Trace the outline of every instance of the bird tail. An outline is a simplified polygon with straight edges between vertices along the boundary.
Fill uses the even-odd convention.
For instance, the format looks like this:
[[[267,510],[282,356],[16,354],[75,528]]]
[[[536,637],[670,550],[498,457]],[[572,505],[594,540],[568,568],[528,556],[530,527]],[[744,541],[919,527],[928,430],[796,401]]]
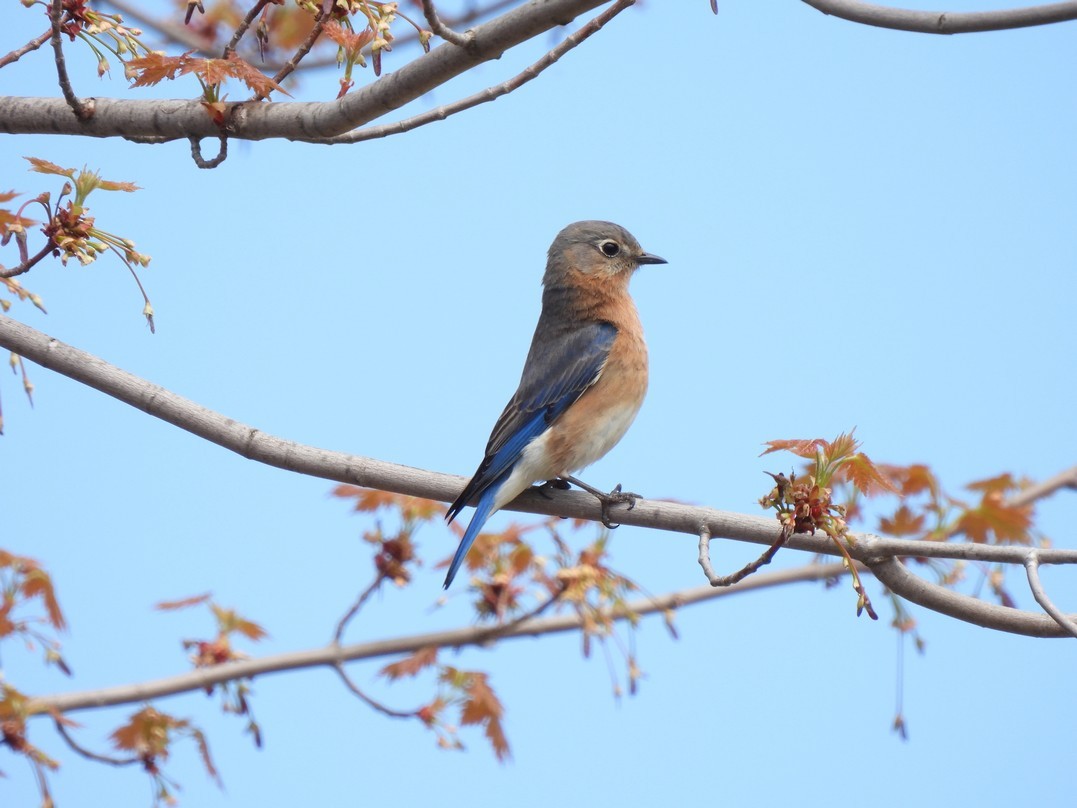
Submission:
[[[479,532],[491,514],[494,501],[500,486],[492,486],[484,491],[476,505],[476,509],[452,560],[448,569],[443,588],[448,589]]]

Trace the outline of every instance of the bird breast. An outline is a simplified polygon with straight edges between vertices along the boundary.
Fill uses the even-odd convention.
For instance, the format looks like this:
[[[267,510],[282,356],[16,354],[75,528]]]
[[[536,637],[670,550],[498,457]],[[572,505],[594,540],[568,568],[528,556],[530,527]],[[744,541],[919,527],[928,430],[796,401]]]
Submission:
[[[621,440],[639,412],[647,387],[647,352],[641,337],[621,332],[611,349],[610,354],[597,381],[549,428],[544,449],[552,471],[558,476],[571,474],[597,461]]]

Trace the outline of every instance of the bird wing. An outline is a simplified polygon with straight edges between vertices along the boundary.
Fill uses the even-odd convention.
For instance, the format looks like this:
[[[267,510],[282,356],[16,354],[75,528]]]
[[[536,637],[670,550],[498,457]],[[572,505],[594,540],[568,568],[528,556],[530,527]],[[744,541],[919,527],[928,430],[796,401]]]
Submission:
[[[554,334],[537,334],[528,356],[518,389],[493,428],[484,459],[465,489],[449,509],[447,517],[450,522],[469,502],[496,483],[511,470],[527,445],[541,434],[599,378],[617,333],[616,327],[606,322],[593,322]]]

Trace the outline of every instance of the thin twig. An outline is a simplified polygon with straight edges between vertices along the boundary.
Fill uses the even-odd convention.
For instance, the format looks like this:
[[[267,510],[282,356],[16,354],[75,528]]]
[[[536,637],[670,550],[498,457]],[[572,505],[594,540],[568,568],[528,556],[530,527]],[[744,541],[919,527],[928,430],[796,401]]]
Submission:
[[[333,638],[333,643],[339,645],[348,624],[355,615],[362,607],[366,601],[379,587],[385,576],[379,575],[359,596],[350,608],[342,617],[338,623]]]
[[[437,13],[432,0],[421,0],[422,10],[431,30],[435,35],[456,46],[466,48],[473,42],[474,36],[470,30],[462,34],[453,30],[443,23]]]
[[[32,39],[24,45],[10,52],[0,59],[0,68],[4,67],[16,61],[23,56],[30,52],[39,48],[52,37],[52,28],[50,28],[37,37]]]
[[[770,563],[778,550],[786,543],[789,535],[785,530],[780,531],[779,536],[769,548],[756,559],[735,572],[724,576],[719,576],[714,570],[710,562],[709,547],[711,537],[709,529],[705,525],[700,528],[698,549],[699,553],[698,560],[711,586],[716,587],[727,587],[739,582],[749,575],[754,573],[763,566]]]
[[[1006,503],[1008,507],[1017,508],[1025,506],[1047,497],[1063,488],[1069,488],[1077,490],[1077,465],[1067,470],[1018,492],[1012,496],[1008,497]]]
[[[142,758],[135,756],[127,758],[120,758],[109,756],[94,752],[82,746],[72,737],[61,719],[55,718],[54,723],[55,729],[68,746],[80,756],[93,761],[118,767],[130,765],[142,762]]]
[[[468,97],[398,122],[360,129],[331,138],[295,138],[303,141],[331,145],[352,143],[381,138],[410,131],[421,126],[437,121],[444,120],[452,115],[504,96],[536,78],[546,69],[598,31],[617,15],[634,4],[636,0],[619,0],[609,8],[585,24],[537,61],[513,78]]]
[[[1064,629],[1077,638],[1077,622],[1070,618],[1059,609],[1047,595],[1040,579],[1038,570],[1040,562],[1038,551],[1034,549],[1029,552],[1024,564],[1030,588],[1035,599],[1046,612]]]
[[[63,5],[63,0],[53,0],[50,11],[50,19],[52,24],[51,39],[59,84],[65,100],[79,120],[85,120],[93,116],[93,103],[83,103],[74,92],[66,69],[66,65],[61,38],[61,23],[64,16]]]
[[[12,278],[28,271],[47,256],[57,247],[52,240],[48,239],[46,244],[38,253],[31,257],[26,258],[17,265],[10,268],[4,268],[0,267],[0,277],[5,278]]]
[[[306,39],[300,46],[285,65],[281,68],[273,78],[273,82],[279,86],[290,74],[296,70],[299,64],[307,55],[320,37],[326,24],[330,18],[331,0],[324,0],[316,15],[313,26]],[[258,92],[252,100],[259,101],[263,100],[268,96],[268,92]]]
[[[566,587],[562,583],[556,592],[532,609],[520,615],[506,623],[490,627],[478,640],[478,644],[487,644],[492,643],[502,637],[510,634],[522,625],[539,617],[553,605],[558,602],[564,593]]]
[[[393,718],[416,718],[418,714],[417,710],[402,711],[391,708],[369,696],[355,684],[345,670],[342,663],[338,662],[333,665],[333,669],[337,672],[346,688],[366,704],[380,713]]]
[[[271,0],[258,0],[244,18],[234,32],[232,37],[224,50],[223,58],[228,58],[231,53],[235,52],[237,46],[253,22]]]
[[[212,169],[217,167],[227,159],[228,151],[228,140],[226,136],[222,134],[219,138],[220,146],[218,155],[210,160],[205,160],[202,155],[200,138],[192,136],[188,138],[191,145],[191,153],[196,166],[202,169]]]

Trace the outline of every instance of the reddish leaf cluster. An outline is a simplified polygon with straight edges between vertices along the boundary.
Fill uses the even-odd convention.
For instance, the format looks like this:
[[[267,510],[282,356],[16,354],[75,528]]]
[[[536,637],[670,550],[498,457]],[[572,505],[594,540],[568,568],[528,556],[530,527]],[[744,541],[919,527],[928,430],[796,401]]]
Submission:
[[[211,601],[209,593],[179,600],[158,603],[156,609],[164,611],[173,611],[200,605],[207,604],[215,619],[217,630],[216,637],[211,640],[183,640],[184,650],[193,651],[191,658],[196,667],[209,667],[244,658],[246,655],[232,647],[233,635],[237,634],[256,642],[268,635],[262,626],[241,616],[233,610],[224,608]]]
[[[364,533],[363,539],[376,547],[374,565],[378,580],[390,580],[398,586],[404,586],[411,581],[410,567],[418,562],[412,535],[420,526],[433,520],[444,513],[444,507],[430,500],[347,485],[339,485],[332,492],[333,496],[355,500],[354,508],[357,512],[375,514],[394,514],[399,524],[399,530],[389,535],[385,534],[381,521],[377,521],[375,528]]]
[[[896,493],[898,489],[865,454],[859,451],[860,444],[851,433],[841,434],[832,442],[822,439],[769,441],[763,455],[784,449],[809,460],[806,475],[799,478],[794,472],[788,479],[784,474],[771,474],[775,481],[775,487],[759,501],[762,507],[775,510],[784,536],[821,530],[835,543],[851,576],[854,590],[858,594],[857,615],[865,610],[871,619],[879,619],[845,545],[848,540],[847,505],[834,502],[833,486],[847,484],[858,494],[870,496],[881,492]]]
[[[30,621],[13,619],[12,613],[17,607],[38,599],[44,608],[46,621],[56,630],[65,629],[66,622],[58,602],[51,578],[36,560],[0,549],[0,586],[2,590],[2,600],[0,604],[0,639],[15,633],[22,633],[27,627]]]
[[[267,97],[273,90],[289,95],[276,82],[234,52],[230,52],[225,59],[210,59],[192,56],[193,50],[179,56],[170,56],[157,52],[151,52],[144,56],[127,60],[127,74],[133,87],[152,86],[166,80],[173,80],[180,76],[193,74],[201,84],[206,102],[214,104],[224,101],[219,92],[220,85],[228,79],[238,79],[250,90],[261,97]]]
[[[220,785],[220,779],[211,757],[207,741],[203,733],[186,719],[178,719],[168,714],[160,712],[152,706],[147,706],[131,716],[127,723],[116,729],[110,736],[115,748],[133,753],[154,782],[156,800],[168,803],[174,802],[170,792],[174,785],[164,775],[160,767],[169,758],[174,740],[188,738],[194,740],[207,773]]]
[[[60,28],[63,33],[67,34],[71,41],[75,41],[78,34],[85,29],[90,27],[92,23],[92,13],[88,6],[88,0],[62,0],[61,9],[63,13],[60,24]]]
[[[785,449],[809,460],[804,477],[774,475],[776,486],[760,503],[776,510],[783,529],[793,532],[825,531],[841,548],[848,530],[846,522],[860,516],[864,498],[897,497],[893,508],[878,515],[878,530],[885,535],[928,541],[943,541],[963,538],[976,543],[1012,543],[1029,545],[1041,541],[1032,532],[1033,505],[1016,496],[1025,485],[1007,473],[970,484],[966,487],[980,497],[973,505],[946,494],[934,473],[923,463],[904,466],[874,464],[859,450],[859,444],[850,433],[831,441],[819,440],[770,441],[767,452]],[[1011,606],[1015,603],[1004,587],[1004,566],[984,571],[984,579],[1001,603]],[[931,562],[944,585],[956,585],[964,576],[964,564]],[[912,632],[916,623],[895,599],[895,624],[901,631]],[[845,491],[845,501],[837,504],[834,489]]]
[[[42,647],[46,664],[56,665],[65,674],[70,675],[70,670],[60,653],[60,645],[57,640],[42,633],[36,626],[44,623],[56,631],[61,631],[67,626],[57,598],[51,577],[36,560],[0,549],[0,641],[10,637],[18,637],[31,649],[38,645]],[[43,615],[22,616],[22,611],[39,605],[44,611]]]
[[[159,603],[157,608],[168,612],[206,604],[214,617],[217,630],[214,639],[184,640],[182,644],[184,649],[190,653],[190,659],[197,668],[212,667],[248,657],[244,653],[234,648],[234,634],[252,641],[259,641],[268,635],[262,626],[239,615],[236,611],[224,608],[211,601],[209,593],[178,600]],[[252,736],[256,745],[261,746],[262,739],[260,727],[255,719],[249,699],[250,685],[247,680],[239,679],[206,688],[207,696],[216,689],[220,691],[223,711],[247,718],[246,729]]]
[[[413,711],[405,713],[392,713],[398,717],[408,717],[417,719],[434,732],[440,748],[460,750],[464,748],[458,737],[456,726],[446,720],[445,714],[451,707],[459,711],[458,718],[460,726],[482,726],[497,758],[503,761],[509,757],[509,747],[502,724],[503,707],[490,685],[487,674],[437,664],[437,647],[428,647],[419,650],[403,659],[385,666],[379,673],[390,681],[414,677],[428,669],[435,669],[439,692],[433,700]]]
[[[46,773],[58,769],[60,764],[29,741],[27,731],[27,719],[30,714],[28,707],[28,699],[21,693],[9,685],[0,683],[0,746],[7,747],[12,753],[22,756],[28,761],[35,773],[43,805],[52,805]],[[59,716],[53,716],[60,723],[71,723]],[[0,770],[0,778],[5,775]]]

